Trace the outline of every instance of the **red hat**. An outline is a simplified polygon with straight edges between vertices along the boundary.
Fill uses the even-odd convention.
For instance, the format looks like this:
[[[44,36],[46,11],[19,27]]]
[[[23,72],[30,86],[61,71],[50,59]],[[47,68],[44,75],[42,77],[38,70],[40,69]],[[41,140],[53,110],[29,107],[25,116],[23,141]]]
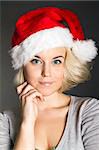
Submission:
[[[43,50],[50,50],[51,48],[60,47],[64,47],[72,49],[73,52],[76,57],[81,60],[85,62],[85,61],[89,61],[90,62],[97,54],[97,49],[93,40],[85,40],[84,34],[79,20],[77,16],[71,11],[66,9],[62,9],[54,7],[43,7],[45,8],[40,8],[29,12],[20,17],[16,23],[16,28],[12,38],[12,48],[10,51],[12,59],[13,69],[18,69],[23,66],[22,65],[27,63],[28,61],[32,59],[33,55],[37,54]]]

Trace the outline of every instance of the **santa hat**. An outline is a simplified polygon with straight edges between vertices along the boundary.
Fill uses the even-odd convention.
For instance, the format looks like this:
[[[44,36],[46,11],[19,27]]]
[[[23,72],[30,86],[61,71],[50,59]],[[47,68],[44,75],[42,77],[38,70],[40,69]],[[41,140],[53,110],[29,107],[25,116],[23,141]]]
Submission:
[[[18,69],[24,65],[33,58],[34,55],[44,50],[48,51],[52,48],[59,47],[65,47],[71,49],[76,57],[83,62],[89,62],[96,57],[97,53],[97,48],[95,47],[95,43],[92,39],[85,40],[84,34],[79,20],[77,16],[71,11],[66,9],[62,9],[54,7],[43,7],[29,12],[20,17],[16,23],[16,28],[12,38],[12,49],[10,50],[10,54],[12,58],[12,64],[14,69]]]

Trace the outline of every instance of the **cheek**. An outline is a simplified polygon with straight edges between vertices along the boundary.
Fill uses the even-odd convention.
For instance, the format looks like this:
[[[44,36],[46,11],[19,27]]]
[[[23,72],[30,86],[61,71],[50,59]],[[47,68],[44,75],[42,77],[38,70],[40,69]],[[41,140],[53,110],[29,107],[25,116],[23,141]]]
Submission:
[[[63,80],[64,76],[64,67],[60,67],[60,68],[54,70],[53,72],[53,76],[58,80],[58,79]]]
[[[30,70],[25,70],[24,73],[25,78],[28,82],[28,83],[32,84],[30,83],[35,83],[39,77],[40,73],[40,70],[38,69],[32,69]]]

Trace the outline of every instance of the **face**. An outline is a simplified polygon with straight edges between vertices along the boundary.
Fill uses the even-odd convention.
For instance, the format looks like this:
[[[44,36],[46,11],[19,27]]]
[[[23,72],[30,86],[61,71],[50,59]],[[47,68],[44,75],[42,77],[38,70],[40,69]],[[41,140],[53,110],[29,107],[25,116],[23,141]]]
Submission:
[[[66,49],[64,48],[54,48],[47,51],[43,51],[34,56],[32,60],[29,62],[23,67],[24,73],[25,78],[29,84],[30,84],[40,92],[43,96],[47,96],[52,94],[53,93],[58,91],[62,85],[62,84],[64,77],[64,65],[66,53]]]

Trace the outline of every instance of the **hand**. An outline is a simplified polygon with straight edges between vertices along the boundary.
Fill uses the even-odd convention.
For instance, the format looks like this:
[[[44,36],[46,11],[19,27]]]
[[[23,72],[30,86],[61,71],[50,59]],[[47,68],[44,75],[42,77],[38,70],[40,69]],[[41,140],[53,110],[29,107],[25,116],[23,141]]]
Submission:
[[[38,101],[44,101],[43,96],[35,89],[29,84],[26,82],[24,82],[24,83],[18,86],[17,89],[17,93],[18,93],[21,105],[21,109],[22,121],[23,122],[30,124],[32,124],[30,123],[34,124],[37,118],[38,114]]]

